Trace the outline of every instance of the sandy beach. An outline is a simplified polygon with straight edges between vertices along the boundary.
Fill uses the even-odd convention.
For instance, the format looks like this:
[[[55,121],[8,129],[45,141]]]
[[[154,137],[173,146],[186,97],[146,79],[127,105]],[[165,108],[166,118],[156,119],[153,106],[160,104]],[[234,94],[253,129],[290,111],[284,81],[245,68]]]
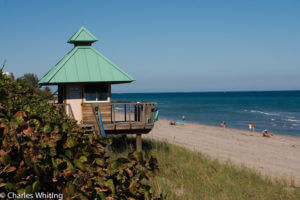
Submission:
[[[254,169],[263,174],[277,178],[293,179],[296,185],[300,187],[300,138],[280,135],[276,134],[271,138],[262,137],[262,133],[234,129],[217,127],[191,123],[187,123],[183,126],[173,126],[169,125],[169,121],[161,118],[156,124],[153,130],[149,134],[142,136],[145,138],[151,138],[176,144],[187,148],[194,151],[198,151],[223,161],[229,160],[239,166],[245,166]]]

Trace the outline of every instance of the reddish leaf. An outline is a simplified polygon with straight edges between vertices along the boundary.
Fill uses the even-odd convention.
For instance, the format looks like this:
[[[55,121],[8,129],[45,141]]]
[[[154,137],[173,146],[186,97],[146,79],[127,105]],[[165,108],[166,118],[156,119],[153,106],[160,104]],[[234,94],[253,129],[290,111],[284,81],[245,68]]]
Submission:
[[[12,166],[8,168],[4,171],[8,173],[15,171],[16,169],[16,167]]]

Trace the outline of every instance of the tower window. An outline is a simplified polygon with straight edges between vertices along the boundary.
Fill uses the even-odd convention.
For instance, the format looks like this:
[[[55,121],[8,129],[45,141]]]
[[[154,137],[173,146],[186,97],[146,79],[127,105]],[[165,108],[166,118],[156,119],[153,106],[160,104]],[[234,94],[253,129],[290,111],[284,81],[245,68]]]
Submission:
[[[99,86],[89,86],[85,87],[84,94],[84,98],[86,102],[99,102],[108,101],[109,95],[109,86],[107,85],[101,85]]]

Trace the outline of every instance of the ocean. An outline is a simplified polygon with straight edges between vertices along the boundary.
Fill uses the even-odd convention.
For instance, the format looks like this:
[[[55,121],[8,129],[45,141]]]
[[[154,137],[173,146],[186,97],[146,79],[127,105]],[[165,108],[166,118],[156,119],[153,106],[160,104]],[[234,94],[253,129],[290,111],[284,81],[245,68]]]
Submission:
[[[120,93],[112,94],[112,100],[135,101],[154,101],[158,103],[156,107],[160,110],[159,114],[160,118],[180,121],[183,114],[185,116],[186,122],[190,122],[211,125],[219,126],[222,121],[226,122],[227,127],[239,129],[248,130],[248,123],[255,123],[256,127],[256,131],[262,131],[266,129],[270,132],[280,134],[300,137],[300,91],[265,91],[263,92],[202,92],[180,93]]]

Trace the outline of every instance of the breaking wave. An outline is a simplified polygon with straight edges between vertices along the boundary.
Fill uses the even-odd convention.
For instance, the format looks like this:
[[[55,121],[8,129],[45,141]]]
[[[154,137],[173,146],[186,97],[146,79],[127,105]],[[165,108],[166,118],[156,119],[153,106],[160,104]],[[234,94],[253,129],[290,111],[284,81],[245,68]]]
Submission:
[[[257,110],[251,110],[248,112],[254,113],[258,113],[270,116],[280,116],[280,114],[276,113],[265,112]]]

